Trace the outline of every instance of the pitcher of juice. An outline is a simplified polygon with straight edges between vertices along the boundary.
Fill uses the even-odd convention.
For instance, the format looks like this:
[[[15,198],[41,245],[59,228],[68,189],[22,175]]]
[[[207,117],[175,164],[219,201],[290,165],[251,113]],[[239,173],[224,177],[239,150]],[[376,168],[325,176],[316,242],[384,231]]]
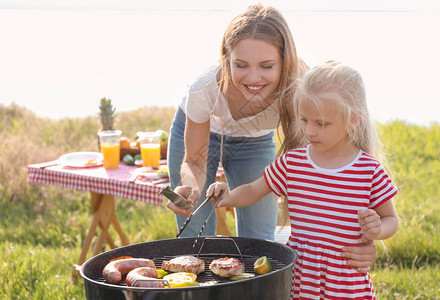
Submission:
[[[161,132],[138,132],[139,139],[141,152],[142,162],[143,167],[159,167],[160,153],[160,140]]]
[[[103,164],[105,169],[117,169],[119,165],[120,155],[120,137],[123,131],[119,130],[107,130],[103,131],[99,131],[98,134],[100,142],[101,151],[103,155]]]

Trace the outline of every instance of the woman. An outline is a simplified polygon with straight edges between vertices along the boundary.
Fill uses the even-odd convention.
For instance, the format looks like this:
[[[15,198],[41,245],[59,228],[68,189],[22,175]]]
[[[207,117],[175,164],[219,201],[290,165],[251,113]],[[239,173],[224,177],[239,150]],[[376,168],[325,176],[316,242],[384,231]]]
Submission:
[[[274,130],[280,123],[285,133],[292,131],[288,124],[294,124],[290,105],[294,92],[294,81],[305,72],[306,66],[297,56],[293,39],[287,23],[279,11],[273,8],[260,5],[253,5],[230,22],[223,36],[219,64],[210,69],[192,84],[177,111],[171,127],[168,155],[169,172],[172,188],[196,206],[201,203],[200,196],[206,194],[206,188],[216,180],[216,173],[220,163],[224,170],[230,189],[253,181],[262,176],[262,170],[275,159]],[[270,194],[254,205],[236,209],[236,223],[238,236],[273,240],[277,218],[277,202],[274,194]],[[209,202],[192,219],[180,236],[196,236],[213,207]],[[376,253],[374,246],[347,252],[359,266],[368,268]],[[180,228],[191,210],[179,209],[170,202],[167,207],[176,213],[177,224]],[[216,235],[216,219],[213,215],[204,229],[203,235]],[[300,146],[295,140],[282,144],[281,152]]]

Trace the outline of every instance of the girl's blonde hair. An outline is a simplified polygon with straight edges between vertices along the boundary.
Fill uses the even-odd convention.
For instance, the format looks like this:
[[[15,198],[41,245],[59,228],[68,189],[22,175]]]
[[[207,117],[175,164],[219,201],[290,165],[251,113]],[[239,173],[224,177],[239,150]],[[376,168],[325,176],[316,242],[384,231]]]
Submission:
[[[291,103],[293,98],[294,90],[294,83],[297,77],[304,72],[307,67],[302,60],[298,58],[294,41],[288,25],[281,13],[276,9],[270,6],[266,7],[260,4],[248,6],[247,10],[236,17],[230,22],[225,31],[222,40],[220,52],[221,73],[219,84],[221,90],[224,94],[231,80],[231,75],[230,54],[232,50],[239,41],[246,38],[250,38],[262,40],[271,44],[277,48],[282,58],[283,62],[280,81],[275,92],[275,99],[278,99],[278,106],[280,117],[279,124],[281,124],[285,136],[289,131],[289,126],[294,122]],[[299,146],[294,142],[290,140],[289,148],[284,141],[281,147],[281,153],[286,151],[294,146]]]
[[[296,121],[290,126],[290,134],[286,134],[286,139],[291,140],[288,144],[304,145],[307,143],[301,131],[300,121],[298,115],[298,104],[300,100],[305,99],[312,101],[319,107],[322,100],[333,101],[336,105],[339,112],[345,123],[350,140],[356,147],[368,153],[380,161],[382,165],[392,177],[391,171],[388,166],[385,154],[382,145],[375,127],[370,118],[367,105],[365,88],[361,75],[357,71],[350,67],[339,62],[333,61],[329,61],[323,65],[315,67],[306,72],[295,84],[296,88],[292,106],[295,117],[291,118]],[[282,220],[284,225],[289,220],[287,199],[283,198],[283,216]],[[325,110],[321,113],[325,116]]]
[[[348,134],[351,141],[356,147],[370,154],[383,163],[385,163],[383,149],[375,127],[370,117],[367,105],[365,87],[361,75],[354,69],[344,64],[334,61],[329,61],[323,65],[315,67],[307,72],[302,78],[298,80],[297,87],[293,103],[294,109],[294,113],[298,116],[298,104],[300,99],[306,99],[312,101],[319,107],[322,100],[331,101],[336,104],[338,111],[345,122]],[[302,136],[298,119],[295,126],[294,136]],[[325,111],[321,112],[325,115]]]

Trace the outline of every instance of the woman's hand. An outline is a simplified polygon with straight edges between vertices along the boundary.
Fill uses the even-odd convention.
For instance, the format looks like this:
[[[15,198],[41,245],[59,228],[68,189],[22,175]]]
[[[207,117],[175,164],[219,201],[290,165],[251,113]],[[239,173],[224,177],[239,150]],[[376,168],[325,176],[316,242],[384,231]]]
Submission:
[[[342,257],[348,258],[347,263],[350,266],[354,268],[361,273],[367,273],[377,257],[377,249],[373,241],[369,241],[363,245],[365,246],[356,246],[344,247],[342,250]]]
[[[179,186],[174,189],[175,190],[173,191],[182,196],[187,200],[190,205],[191,203],[194,207],[200,197],[200,192],[196,189],[190,186]],[[190,208],[186,209],[180,208],[175,205],[170,201],[168,201],[167,206],[167,208],[171,210],[176,214],[182,217],[188,217],[191,213],[193,210],[193,208]]]

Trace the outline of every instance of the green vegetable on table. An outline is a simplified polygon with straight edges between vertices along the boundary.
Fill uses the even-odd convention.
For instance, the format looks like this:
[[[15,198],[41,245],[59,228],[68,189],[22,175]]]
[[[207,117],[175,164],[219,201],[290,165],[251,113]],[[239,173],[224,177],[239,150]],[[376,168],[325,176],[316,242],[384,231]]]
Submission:
[[[135,160],[132,155],[128,154],[126,154],[123,158],[123,162],[128,165],[134,165],[135,161]]]
[[[156,174],[161,175],[167,175],[168,177],[168,167],[166,166],[160,166],[158,170],[157,169]]]

